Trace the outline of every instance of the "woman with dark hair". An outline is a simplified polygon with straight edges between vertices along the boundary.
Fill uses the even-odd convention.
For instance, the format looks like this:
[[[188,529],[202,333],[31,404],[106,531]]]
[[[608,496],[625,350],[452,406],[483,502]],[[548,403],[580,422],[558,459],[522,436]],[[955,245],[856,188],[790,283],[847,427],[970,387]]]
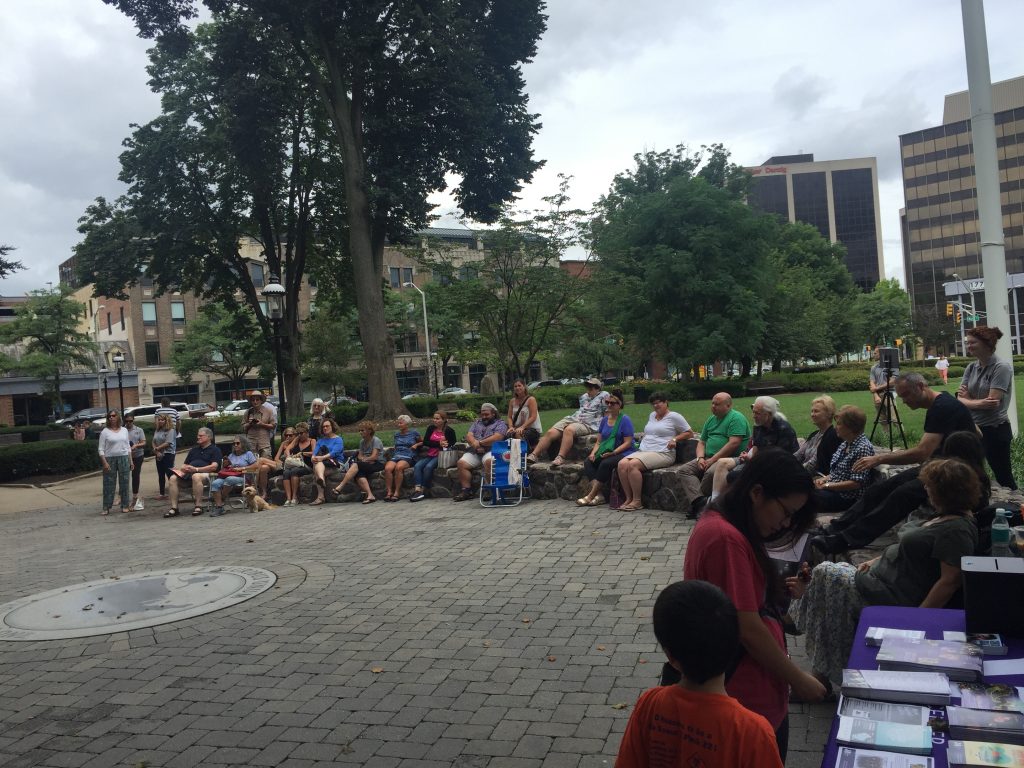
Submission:
[[[622,412],[624,404],[624,392],[619,388],[612,388],[605,401],[608,411],[601,421],[598,430],[599,436],[584,464],[584,472],[591,481],[591,486],[587,494],[577,500],[577,506],[597,506],[606,503],[602,491],[610,482],[612,474],[621,460],[634,452],[634,426],[629,416]]]
[[[330,417],[325,417],[322,421],[320,426],[321,436],[316,440],[311,461],[313,471],[316,478],[317,496],[310,504],[315,505],[324,504],[325,496],[326,473],[328,469],[338,469],[345,460],[343,439],[338,433],[337,423]]]
[[[732,600],[738,611],[742,651],[734,671],[726,683],[727,691],[747,708],[764,716],[775,731],[780,753],[784,762],[788,743],[788,703],[790,686],[802,701],[820,701],[827,691],[820,681],[794,664],[787,655],[779,606],[785,601],[785,585],[766,550],[766,544],[780,545],[798,538],[812,525],[815,518],[813,478],[791,453],[774,447],[758,451],[734,483],[705,510],[691,534],[684,559],[684,578],[706,580],[720,587]]]
[[[517,379],[513,384],[513,395],[509,401],[506,422],[508,429],[506,433],[506,438],[516,438],[524,440],[531,450],[537,445],[543,430],[536,397],[529,393],[526,383],[521,379]]]
[[[789,609],[798,629],[804,632],[809,656],[816,677],[824,683],[839,682],[854,639],[861,610],[865,605],[887,605],[928,608],[943,608],[959,588],[961,576],[960,558],[974,553],[979,541],[973,512],[982,494],[977,469],[958,459],[943,458],[931,461],[922,468],[920,477],[936,515],[926,521],[912,520],[903,525],[898,534],[898,542],[891,545],[879,556],[856,567],[848,563],[823,562],[810,571],[805,562],[800,575],[787,579],[787,586],[795,600]]]
[[[975,423],[981,432],[986,457],[998,483],[1003,487],[1015,490],[1017,485],[1013,477],[1010,456],[1012,433],[1007,413],[1012,392],[1013,376],[1013,367],[1011,363],[1000,358],[994,354],[998,340],[1004,335],[998,327],[978,326],[966,331],[966,354],[978,359],[967,366],[956,396],[970,411]]]
[[[644,509],[642,500],[643,472],[670,466],[676,462],[676,450],[677,442],[688,440],[694,433],[683,415],[670,410],[667,395],[661,392],[654,392],[649,399],[652,409],[637,451],[619,461],[616,467],[617,476],[622,487],[624,499],[619,509],[625,511],[638,511]]]

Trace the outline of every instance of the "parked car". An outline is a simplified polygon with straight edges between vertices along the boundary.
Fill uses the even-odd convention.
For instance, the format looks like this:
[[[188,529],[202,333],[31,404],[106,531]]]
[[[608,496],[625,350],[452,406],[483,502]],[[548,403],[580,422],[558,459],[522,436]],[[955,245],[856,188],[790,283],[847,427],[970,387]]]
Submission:
[[[575,377],[561,379],[561,383],[564,385],[580,385],[584,384],[584,379]]]
[[[563,381],[559,379],[552,379],[550,380],[543,380],[531,382],[527,386],[527,390],[533,390],[542,387],[561,386],[563,385]]]
[[[248,400],[242,399],[244,400],[233,400],[228,405],[218,409],[223,415],[242,415],[250,407]]]
[[[407,394],[402,397],[403,400],[409,400],[421,398],[429,398],[433,396],[428,393],[422,392],[412,392]]]
[[[155,424],[155,412],[162,406],[158,404],[131,406],[124,409],[124,417],[134,416],[136,424]],[[178,411],[182,418],[189,418],[189,412],[188,404],[180,402],[173,402],[169,405]],[[101,430],[105,425],[106,421],[105,416],[92,421],[92,428]]]
[[[443,389],[440,393],[440,395],[459,395],[468,394],[467,390],[463,388],[459,387],[450,387]]]
[[[208,414],[218,412],[217,408],[207,403],[188,404],[188,413],[190,418],[203,418]]]
[[[91,422],[98,417],[104,417],[107,409],[103,407],[92,407],[90,408],[82,409],[67,417],[53,422],[57,425],[72,427],[80,421],[87,421]]]
[[[352,404],[357,404],[359,401],[355,398],[345,395],[339,395],[335,398],[330,398],[327,402],[328,407],[339,404],[347,405]]]

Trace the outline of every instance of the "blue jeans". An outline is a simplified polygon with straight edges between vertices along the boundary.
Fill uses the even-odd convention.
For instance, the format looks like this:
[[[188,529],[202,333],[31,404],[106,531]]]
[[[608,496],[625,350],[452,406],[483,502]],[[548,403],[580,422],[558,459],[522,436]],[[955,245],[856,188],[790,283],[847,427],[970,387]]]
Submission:
[[[124,510],[131,507],[131,490],[129,486],[130,478],[130,456],[113,456],[106,459],[111,471],[103,472],[103,509],[109,509],[113,506],[115,494],[115,487],[119,482],[120,486],[121,505]]]
[[[414,464],[414,482],[417,487],[428,488],[431,486],[433,477],[438,461],[438,456],[421,458]]]

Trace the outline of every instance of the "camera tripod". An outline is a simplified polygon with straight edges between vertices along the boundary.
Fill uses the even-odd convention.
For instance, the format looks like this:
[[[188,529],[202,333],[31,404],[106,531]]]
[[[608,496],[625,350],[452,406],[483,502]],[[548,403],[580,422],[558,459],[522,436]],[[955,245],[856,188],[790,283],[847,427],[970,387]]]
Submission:
[[[888,435],[888,447],[891,452],[893,448],[893,424],[898,427],[900,438],[905,450],[908,446],[897,406],[894,392],[888,383],[891,378],[892,369],[884,369],[885,379],[887,385],[881,396],[881,400],[877,407],[876,416],[869,439],[873,443],[876,430],[881,422]]]

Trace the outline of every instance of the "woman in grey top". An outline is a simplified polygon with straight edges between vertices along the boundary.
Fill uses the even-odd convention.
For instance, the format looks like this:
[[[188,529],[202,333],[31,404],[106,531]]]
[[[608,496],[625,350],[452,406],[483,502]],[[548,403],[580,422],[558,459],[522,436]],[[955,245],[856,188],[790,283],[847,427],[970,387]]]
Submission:
[[[1012,474],[1010,458],[1010,449],[1012,433],[1007,414],[1008,405],[1012,393],[1013,373],[1012,364],[994,355],[998,339],[1004,335],[998,327],[978,326],[966,331],[966,354],[978,359],[970,363],[965,370],[957,395],[961,403],[969,409],[976,425],[980,430],[987,460],[999,484],[1010,489],[1018,489]]]
[[[156,419],[156,427],[153,437],[153,448],[158,478],[159,494],[157,498],[161,500],[166,499],[166,482],[170,471],[174,465],[176,449],[176,428],[173,420],[168,414],[157,414]]]

